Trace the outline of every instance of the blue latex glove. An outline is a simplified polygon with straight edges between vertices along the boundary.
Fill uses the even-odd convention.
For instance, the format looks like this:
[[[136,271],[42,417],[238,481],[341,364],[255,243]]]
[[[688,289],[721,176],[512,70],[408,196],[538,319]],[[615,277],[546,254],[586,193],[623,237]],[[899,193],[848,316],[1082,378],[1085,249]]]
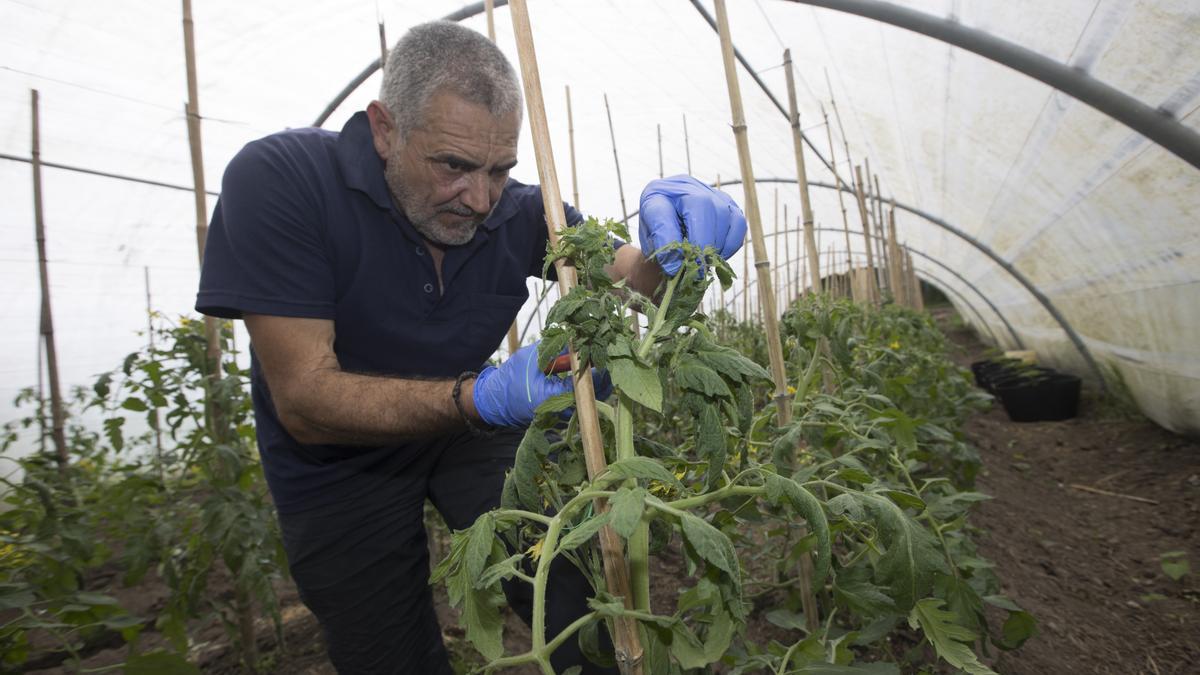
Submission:
[[[480,417],[490,426],[513,427],[526,427],[532,422],[536,408],[550,397],[573,390],[572,378],[555,375],[546,375],[538,368],[538,342],[520,349],[498,367],[488,366],[477,376],[473,389],[474,405]],[[592,374],[598,400],[606,398],[612,394],[611,380],[606,371],[593,370]]]
[[[640,199],[640,221],[639,232],[642,251],[648,255],[668,244],[685,240],[685,233],[681,223],[686,227],[686,240],[701,247],[713,246],[726,260],[739,250],[745,237],[747,222],[741,209],[727,194],[714,189],[687,175],[678,175],[652,181],[645,188]],[[657,254],[657,260],[668,277],[677,273],[682,263],[682,253],[675,250]]]

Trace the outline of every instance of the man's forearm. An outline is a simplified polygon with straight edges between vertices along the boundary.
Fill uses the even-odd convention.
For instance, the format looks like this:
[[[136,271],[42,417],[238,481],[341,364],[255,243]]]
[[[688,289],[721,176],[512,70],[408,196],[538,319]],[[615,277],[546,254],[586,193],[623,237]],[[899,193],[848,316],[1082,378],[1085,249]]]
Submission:
[[[452,399],[454,380],[427,380],[395,378],[348,373],[335,368],[316,370],[300,380],[302,385],[287,396],[290,405],[277,411],[286,428],[301,443],[314,444],[380,445],[396,443],[464,429],[464,422]],[[464,380],[460,397],[465,413],[474,420],[479,420],[473,402],[472,390],[474,378]]]

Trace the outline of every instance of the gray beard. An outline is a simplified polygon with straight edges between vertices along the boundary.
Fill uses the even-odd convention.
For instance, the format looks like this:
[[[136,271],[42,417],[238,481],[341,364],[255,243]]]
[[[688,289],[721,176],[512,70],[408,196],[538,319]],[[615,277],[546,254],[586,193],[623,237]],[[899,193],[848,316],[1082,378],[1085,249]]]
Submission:
[[[417,201],[409,192],[399,177],[392,174],[389,164],[385,171],[386,181],[395,201],[413,226],[424,238],[435,244],[443,246],[460,246],[472,240],[476,231],[486,218],[487,214],[479,215],[462,205],[451,205],[438,208],[420,209],[412,205]],[[435,217],[441,213],[449,213],[464,217],[473,217],[471,221],[450,226],[438,222]]]

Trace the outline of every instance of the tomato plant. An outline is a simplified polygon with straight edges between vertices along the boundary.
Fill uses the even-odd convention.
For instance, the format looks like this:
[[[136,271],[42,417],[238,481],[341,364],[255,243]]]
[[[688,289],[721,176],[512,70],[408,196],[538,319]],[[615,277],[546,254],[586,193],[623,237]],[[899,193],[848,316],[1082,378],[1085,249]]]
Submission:
[[[500,507],[453,536],[449,553],[432,577],[447,584],[452,603],[462,605],[467,636],[493,669],[530,662],[551,673],[548,656],[561,641],[578,638],[586,653],[593,652],[598,622],[632,616],[640,625],[646,672],[673,673],[723,662],[735,673],[767,668],[779,673],[815,664],[834,664],[850,672],[873,658],[891,656],[878,647],[907,620],[948,663],[973,672],[988,672],[970,646],[984,631],[982,604],[985,600],[1011,609],[1004,647],[1026,638],[1032,618],[995,593],[995,580],[974,552],[965,511],[984,496],[966,489],[979,462],[956,429],[972,406],[984,403],[938,349],[936,331],[919,317],[890,309],[879,315],[821,298],[804,300],[788,316],[794,422],[777,428],[765,369],[738,349],[721,343],[718,334],[760,341],[754,331],[727,321],[714,328],[696,309],[709,282],[729,283],[732,273],[719,256],[681,243],[686,264],[652,300],[608,280],[603,270],[612,260],[612,236],[627,238],[619,224],[591,221],[564,232],[546,263],[565,257],[579,272],[581,283],[551,309],[539,356],[546,363],[570,343],[584,362],[610,371],[615,394],[599,406],[609,469],[588,481],[575,417],[563,418],[574,402],[569,394],[545,402],[519,448]],[[545,588],[550,562],[560,556],[571,560],[593,580],[591,611],[556,636],[545,633]],[[522,654],[504,654],[499,606],[505,578],[533,585],[532,648]],[[607,524],[624,539],[632,583],[631,608],[606,590],[592,539]],[[671,606],[652,606],[649,584],[650,555],[668,546],[679,547],[689,572]],[[776,600],[772,621],[802,634],[791,644],[757,645],[743,630],[757,600]],[[810,562],[812,589],[821,600],[819,630],[809,631],[792,605],[800,561]],[[624,311],[634,304],[646,314],[650,329],[637,338]],[[861,672],[896,672],[893,666],[867,663]]]

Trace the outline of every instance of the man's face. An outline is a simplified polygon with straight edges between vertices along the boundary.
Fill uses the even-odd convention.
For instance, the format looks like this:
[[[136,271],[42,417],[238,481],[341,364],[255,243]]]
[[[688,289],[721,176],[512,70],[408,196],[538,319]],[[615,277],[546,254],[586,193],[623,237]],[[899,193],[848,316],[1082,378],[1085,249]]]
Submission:
[[[431,97],[425,111],[424,122],[402,139],[387,115],[387,120],[376,119],[385,112],[380,105],[371,118],[376,148],[385,162],[385,176],[390,192],[418,232],[434,244],[452,246],[468,243],[499,199],[511,168],[515,165],[520,119],[516,112],[498,117],[491,114],[485,106],[467,101],[452,93],[438,92]]]

